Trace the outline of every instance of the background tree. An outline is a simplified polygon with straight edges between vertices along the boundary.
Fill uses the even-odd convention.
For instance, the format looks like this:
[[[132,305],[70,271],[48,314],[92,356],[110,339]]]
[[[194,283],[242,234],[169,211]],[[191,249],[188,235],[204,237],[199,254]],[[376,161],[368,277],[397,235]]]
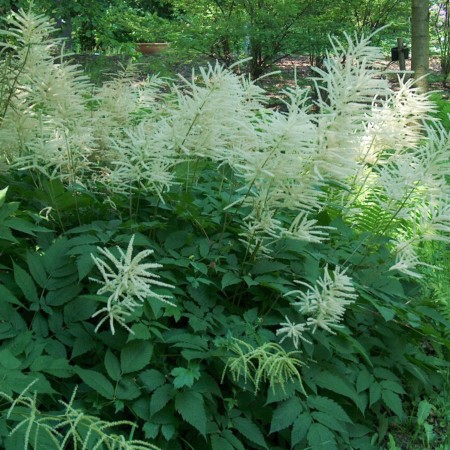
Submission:
[[[411,5],[411,39],[412,61],[412,69],[414,72],[414,77],[418,80],[417,83],[421,90],[426,91],[428,86],[428,81],[426,77],[429,71],[429,44],[430,40],[429,35],[429,9],[430,5],[428,0],[412,0]]]
[[[437,50],[439,54],[441,67],[441,74],[443,77],[443,84],[445,88],[447,85],[447,80],[450,73],[450,15],[449,17],[450,9],[450,0],[440,1],[436,1],[434,0],[430,8],[431,42],[435,50]]]

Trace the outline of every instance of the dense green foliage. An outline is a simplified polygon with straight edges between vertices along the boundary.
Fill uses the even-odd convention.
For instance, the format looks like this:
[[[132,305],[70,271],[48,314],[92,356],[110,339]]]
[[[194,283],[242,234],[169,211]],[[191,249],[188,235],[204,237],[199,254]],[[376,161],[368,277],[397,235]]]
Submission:
[[[382,449],[400,426],[409,437],[411,448],[444,448],[442,427],[448,426],[449,400],[438,394],[449,390],[449,322],[429,293],[433,288],[422,275],[434,270],[433,245],[447,246],[450,228],[448,136],[432,116],[432,103],[406,83],[395,93],[370,63],[380,55],[364,40],[335,45],[336,58],[319,76],[323,94],[312,114],[308,92],[294,89],[282,93],[287,112],[267,110],[263,91],[249,81],[215,65],[175,85],[155,78],[137,83],[129,70],[96,90],[77,69],[61,60],[45,17],[22,13],[13,17],[6,57],[1,64],[1,117],[0,276],[0,371],[1,375],[0,446],[6,449],[200,449],[217,450],[270,449]],[[432,416],[442,421],[434,427]]]

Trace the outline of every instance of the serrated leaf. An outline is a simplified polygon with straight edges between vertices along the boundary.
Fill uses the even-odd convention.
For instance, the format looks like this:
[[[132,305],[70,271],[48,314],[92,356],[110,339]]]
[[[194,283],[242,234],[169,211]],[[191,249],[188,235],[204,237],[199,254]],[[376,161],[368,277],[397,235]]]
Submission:
[[[345,411],[338,403],[333,400],[326,397],[309,395],[307,401],[309,407],[328,414],[339,419],[341,421],[349,423],[352,423],[352,421]]]
[[[221,435],[230,443],[231,443],[236,450],[246,450],[244,446],[240,440],[229,430],[224,430]]]
[[[140,389],[138,387],[135,382],[128,378],[121,378],[118,383],[116,389],[116,398],[123,400],[132,400],[140,397],[141,393]]]
[[[264,260],[260,261],[257,261],[253,266],[250,272],[254,275],[260,275],[268,273],[272,274],[272,273],[276,271],[280,271],[285,269],[288,267],[286,264],[272,260]]]
[[[71,356],[73,358],[80,356],[86,353],[95,347],[95,344],[93,340],[90,336],[82,336],[76,338],[73,344]]]
[[[16,283],[22,291],[26,299],[31,302],[39,302],[39,299],[36,287],[32,278],[26,271],[19,266],[13,262],[14,274],[14,278]]]
[[[264,436],[260,429],[251,420],[244,417],[237,417],[232,420],[234,426],[236,430],[240,433],[247,439],[254,443],[263,447],[267,449],[268,448],[264,438]]]
[[[5,369],[12,370],[17,369],[21,366],[21,361],[14,356],[9,349],[5,349],[0,351],[0,365],[4,367]]]
[[[362,369],[364,370],[360,371],[357,378],[356,387],[357,392],[359,393],[368,389],[372,383],[373,381],[373,377],[366,369]]]
[[[398,383],[400,383],[400,379],[391,371],[387,369],[380,367],[376,367],[373,371],[374,375],[378,378],[382,378],[388,380],[394,381]]]
[[[404,413],[400,396],[394,392],[387,390],[383,390],[381,394],[382,399],[386,406],[400,418],[404,417]]]
[[[148,341],[138,340],[134,340],[127,343],[123,348],[120,355],[120,361],[121,369],[123,373],[129,373],[141,370],[149,364],[153,353],[153,347],[152,343]]]
[[[369,389],[369,398],[370,406],[371,406],[378,401],[381,397],[381,387],[378,382],[373,382],[375,383],[372,383]]]
[[[188,368],[180,367],[176,367],[171,371],[171,375],[175,377],[173,381],[174,386],[179,389],[185,386],[188,387],[192,387],[195,381],[200,378],[200,370],[198,365],[192,365]]]
[[[237,276],[231,272],[226,272],[223,277],[221,281],[221,285],[222,289],[232,285],[238,284],[241,282],[241,278]]]
[[[309,413],[305,412],[305,413],[300,414],[298,418],[294,422],[291,434],[291,449],[305,438],[312,423],[311,416]]]
[[[326,413],[318,411],[315,411],[311,414],[315,421],[322,424],[328,428],[329,429],[340,432],[341,433],[346,433],[346,430],[338,420],[334,417]]]
[[[113,399],[114,395],[114,390],[113,386],[106,377],[102,374],[98,372],[91,370],[83,369],[79,367],[75,367],[75,371],[80,377],[84,383],[85,383],[95,391],[102,396],[108,399]]]
[[[82,254],[77,258],[76,263],[78,274],[78,280],[80,281],[84,279],[92,270],[95,264],[90,254]]]
[[[6,287],[0,284],[0,297],[2,301],[10,303],[18,306],[25,307],[22,302],[19,301],[16,296],[11,293]]]
[[[397,393],[398,394],[405,394],[405,391],[401,384],[398,383],[390,380],[382,380],[380,383],[382,390],[390,390]]]
[[[227,440],[217,434],[212,434],[211,437],[211,449],[214,450],[234,450],[235,448],[234,446],[230,444]]]
[[[34,371],[44,372],[57,377],[62,378],[67,378],[73,375],[73,368],[69,364],[67,360],[63,358],[55,358],[51,356],[43,355],[34,360],[30,367],[31,370]]]
[[[165,377],[162,373],[155,369],[151,369],[142,372],[138,375],[140,380],[149,391],[153,391],[157,388],[161,386],[165,383]]]
[[[199,243],[199,253],[202,258],[204,258],[208,255],[209,251],[209,243],[208,239],[202,239]]]
[[[433,407],[434,406],[427,401],[428,400],[423,400],[419,403],[417,417],[417,422],[419,425],[423,425],[428,418]]]
[[[164,384],[156,389],[152,395],[150,401],[150,414],[153,415],[155,414],[163,408],[172,400],[173,396],[173,392],[174,390],[172,384]]]
[[[338,450],[336,443],[334,434],[328,428],[321,424],[317,423],[313,423],[310,428],[307,435],[310,450]]]
[[[165,424],[161,426],[161,432],[166,440],[168,441],[175,435],[176,429],[174,425],[172,424]]]
[[[143,430],[145,434],[145,438],[148,439],[155,439],[159,433],[159,431],[160,425],[155,424],[148,422],[147,421],[143,427]]]
[[[45,288],[48,278],[48,276],[44,266],[43,259],[38,253],[27,252],[27,260],[28,268],[34,280],[41,288]]]
[[[49,292],[47,294],[45,297],[46,304],[50,306],[61,306],[68,303],[72,300],[76,298],[83,288],[82,284],[72,284]]]
[[[206,435],[206,430],[207,418],[203,398],[199,393],[188,391],[180,392],[175,396],[175,409],[180,414],[184,421],[188,422],[190,424],[195,428],[204,436]]]
[[[337,375],[333,374],[329,372],[321,372],[316,376],[314,380],[318,386],[325,388],[331,391],[347,397],[351,399],[358,405],[358,397],[355,390],[353,388],[345,379]]]
[[[120,364],[118,358],[114,355],[110,349],[108,349],[105,355],[104,362],[105,368],[110,378],[115,381],[119,381],[121,379],[122,373],[120,366]]]
[[[294,397],[287,400],[280,404],[274,412],[271,423],[270,434],[284,429],[292,425],[295,420],[303,410],[302,404],[299,398]]]
[[[297,380],[293,381],[289,380],[284,384],[284,389],[278,385],[274,385],[273,387],[269,387],[267,395],[266,405],[276,402],[281,402],[279,401],[285,400],[294,396],[295,395],[296,387],[298,387],[298,383]]]
[[[3,222],[4,225],[10,228],[32,236],[36,236],[36,232],[51,232],[48,229],[29,222],[21,218],[13,217],[8,219]]]
[[[14,243],[18,243],[19,242],[13,235],[10,229],[5,226],[1,225],[0,226],[0,239],[3,240],[9,241]]]

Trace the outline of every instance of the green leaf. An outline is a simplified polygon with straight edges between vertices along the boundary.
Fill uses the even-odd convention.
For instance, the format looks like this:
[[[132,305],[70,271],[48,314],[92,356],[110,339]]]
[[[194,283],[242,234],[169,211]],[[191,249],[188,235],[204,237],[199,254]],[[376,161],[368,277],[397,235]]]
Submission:
[[[373,371],[374,375],[378,378],[382,378],[388,380],[394,381],[395,382],[400,383],[400,379],[391,371],[387,369],[380,367],[376,367]]]
[[[45,288],[48,278],[48,276],[44,266],[43,259],[39,254],[30,252],[28,250],[27,255],[27,260],[28,268],[34,280],[41,288]]]
[[[211,449],[214,450],[234,450],[235,448],[234,446],[230,444],[227,440],[217,434],[212,434],[211,437]]]
[[[148,439],[154,439],[158,436],[159,432],[160,425],[155,424],[148,422],[143,426],[143,430],[145,434],[145,438]]]
[[[194,382],[200,378],[200,370],[198,365],[191,364],[188,368],[180,367],[175,368],[171,371],[171,375],[175,377],[173,381],[174,386],[179,389],[185,386],[190,387],[194,384]]]
[[[358,393],[362,392],[368,389],[373,382],[373,377],[365,368],[359,372],[356,384],[356,389]]]
[[[16,230],[29,235],[35,236],[37,231],[44,232],[48,232],[51,231],[43,227],[38,226],[23,219],[16,217],[11,217],[3,222],[4,225],[14,230]]]
[[[175,396],[175,409],[180,414],[184,421],[188,422],[190,424],[195,428],[204,436],[206,435],[206,430],[207,418],[203,398],[199,393],[188,391],[180,392]]]
[[[161,386],[165,383],[165,377],[162,373],[155,369],[151,369],[144,371],[139,374],[139,379],[149,391],[153,391],[157,388]]]
[[[382,390],[390,390],[399,394],[405,394],[405,391],[401,384],[398,383],[390,380],[382,380],[380,383]]]
[[[5,201],[7,192],[8,191],[8,187],[4,188],[5,189],[0,190],[0,208],[2,207]]]
[[[311,415],[307,412],[300,414],[298,418],[294,422],[291,434],[291,448],[298,444],[305,438],[310,427],[312,422]]]
[[[417,417],[417,422],[419,425],[423,425],[428,418],[433,407],[432,403],[431,405],[427,400],[423,400],[419,403]]]
[[[240,433],[247,439],[254,443],[263,447],[267,449],[268,448],[264,438],[264,436],[260,429],[251,420],[244,417],[237,417],[232,420],[235,429]]]
[[[164,247],[168,250],[174,250],[178,249],[182,247],[186,244],[188,237],[188,233],[185,231],[176,231],[167,236],[164,243]]]
[[[1,284],[0,285],[0,296],[1,300],[18,306],[25,307],[6,287]]]
[[[314,380],[318,386],[320,386],[338,394],[343,395],[351,399],[358,405],[359,401],[356,391],[352,387],[347,380],[329,372],[321,372],[316,376]]]
[[[381,387],[379,383],[375,382],[373,383],[372,383],[369,389],[369,393],[370,405],[371,406],[378,401],[381,397]]]
[[[73,368],[69,364],[67,360],[63,358],[53,358],[52,356],[42,355],[34,360],[30,367],[31,370],[37,372],[44,372],[55,376],[59,378],[67,378],[73,375]]]
[[[117,384],[116,395],[117,398],[123,400],[132,400],[137,398],[141,396],[141,391],[133,380],[128,378],[121,378]]]
[[[114,395],[114,390],[113,386],[107,378],[102,374],[93,370],[83,369],[79,367],[75,367],[75,371],[80,377],[84,383],[85,383],[95,391],[102,396],[108,399],[113,399]]]
[[[26,271],[19,266],[13,262],[14,272],[14,278],[16,283],[22,291],[25,297],[29,301],[38,303],[39,299],[36,287],[32,278]]]
[[[307,401],[309,407],[328,414],[339,419],[341,421],[349,423],[352,423],[352,421],[345,411],[338,403],[333,400],[326,397],[309,395]]]
[[[236,450],[246,450],[244,446],[240,440],[233,434],[231,430],[224,430],[221,435],[230,443],[231,443]]]
[[[0,226],[0,240],[4,240],[9,241],[14,243],[18,243],[19,241],[15,238],[11,232],[11,230],[5,226],[1,225]]]
[[[105,368],[110,378],[115,381],[119,381],[121,379],[122,373],[120,366],[120,364],[118,358],[114,355],[110,349],[108,349],[105,355],[104,362]]]
[[[199,243],[199,253],[202,258],[204,258],[208,255],[209,251],[209,240],[207,239],[202,239]]]
[[[272,260],[261,260],[263,261],[258,261],[252,266],[251,273],[254,275],[260,275],[268,273],[273,274],[273,272],[285,270],[288,266],[285,264]]]
[[[5,349],[0,351],[0,365],[2,366],[6,369],[11,370],[17,369],[21,366],[21,361],[14,356],[13,355],[9,349]]]
[[[141,370],[142,369],[149,364],[153,353],[153,347],[152,343],[148,341],[138,340],[133,340],[125,345],[122,350],[120,356],[121,369],[123,373],[129,373]]]
[[[240,277],[237,276],[231,272],[226,272],[223,277],[221,283],[222,290],[223,289],[232,285],[238,284],[242,281]]]
[[[61,306],[67,303],[76,298],[81,291],[82,291],[83,287],[82,285],[77,283],[78,284],[71,284],[49,292],[47,294],[45,297],[45,301],[47,305],[52,306]]]
[[[311,450],[338,450],[336,443],[334,434],[327,428],[323,425],[319,423],[313,423],[309,429],[307,436],[308,442]]]
[[[168,441],[175,435],[176,431],[176,429],[174,425],[172,424],[165,424],[161,426],[161,432],[166,440]]]
[[[383,317],[387,322],[392,320],[395,318],[396,312],[396,311],[391,308],[389,308],[382,306],[376,306],[378,311],[380,312]]]
[[[92,270],[95,264],[90,254],[82,254],[77,258],[76,263],[77,268],[78,272],[78,280],[80,281],[84,279]]]
[[[153,415],[155,414],[167,405],[172,399],[174,390],[172,384],[164,384],[155,390],[150,400],[150,414]]]
[[[341,433],[346,433],[346,430],[338,420],[337,421],[338,418],[332,416],[326,413],[318,411],[314,411],[311,415],[315,420],[317,422],[322,424],[328,428],[329,429],[337,431]]]
[[[403,418],[404,414],[402,403],[400,396],[396,393],[388,390],[383,390],[381,394],[382,399],[386,406],[400,418]]]
[[[77,337],[74,342],[73,345],[71,356],[73,358],[80,356],[95,348],[95,344],[93,339],[88,335],[86,336]]]
[[[270,434],[284,429],[292,425],[295,420],[303,410],[302,404],[299,398],[294,397],[287,400],[280,404],[274,412],[271,423]]]

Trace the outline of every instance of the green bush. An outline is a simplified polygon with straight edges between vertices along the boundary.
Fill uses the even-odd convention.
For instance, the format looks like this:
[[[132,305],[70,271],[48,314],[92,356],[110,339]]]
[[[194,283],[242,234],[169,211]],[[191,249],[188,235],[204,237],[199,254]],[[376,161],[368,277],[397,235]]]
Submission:
[[[283,92],[287,113],[266,109],[264,92],[244,77],[239,77],[218,65],[194,72],[192,78],[173,85],[157,78],[136,82],[130,69],[99,88],[92,87],[78,70],[61,60],[45,18],[22,12],[11,21],[10,57],[2,62],[1,176],[0,243],[2,271],[0,275],[0,364],[2,399],[0,406],[0,445],[4,448],[169,449],[380,449],[398,424],[405,424],[421,398],[431,399],[448,386],[448,341],[442,332],[450,324],[425,295],[423,276],[435,264],[426,245],[449,240],[448,136],[439,125],[430,124],[432,103],[406,83],[395,93],[371,64],[379,55],[366,39],[333,44],[336,60],[318,73],[322,93],[312,114],[308,92],[296,88]]]

